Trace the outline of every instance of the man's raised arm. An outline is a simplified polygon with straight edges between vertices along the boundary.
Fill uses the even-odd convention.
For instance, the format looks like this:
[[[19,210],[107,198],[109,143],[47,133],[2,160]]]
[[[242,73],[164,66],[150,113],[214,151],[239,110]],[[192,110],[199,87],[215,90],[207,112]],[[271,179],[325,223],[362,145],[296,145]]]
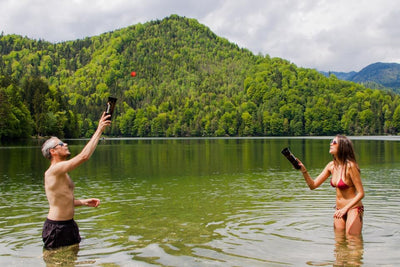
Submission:
[[[96,131],[93,135],[90,140],[79,154],[71,159],[66,161],[60,162],[57,165],[57,172],[66,173],[74,169],[89,159],[95,150],[97,146],[99,140],[105,128],[111,124],[111,121],[108,119],[112,116],[106,115],[104,111],[99,121],[98,127]]]

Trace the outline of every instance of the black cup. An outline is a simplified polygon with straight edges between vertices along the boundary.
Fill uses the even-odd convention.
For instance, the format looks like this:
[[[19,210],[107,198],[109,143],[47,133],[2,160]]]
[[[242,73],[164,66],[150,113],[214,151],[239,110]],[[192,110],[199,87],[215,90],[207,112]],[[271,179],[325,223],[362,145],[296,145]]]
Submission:
[[[301,168],[296,158],[289,149],[290,148],[284,148],[281,152],[291,163],[295,169],[299,169]]]
[[[108,97],[108,101],[106,107],[106,115],[110,115],[112,116],[113,114],[117,99],[117,98],[112,97]],[[111,120],[111,116],[110,118],[107,120]]]

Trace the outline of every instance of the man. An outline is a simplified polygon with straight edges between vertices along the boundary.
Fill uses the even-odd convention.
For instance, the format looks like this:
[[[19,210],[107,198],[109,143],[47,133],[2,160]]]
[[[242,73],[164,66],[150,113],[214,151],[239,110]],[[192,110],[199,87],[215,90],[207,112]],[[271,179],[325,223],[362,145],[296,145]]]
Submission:
[[[44,244],[44,248],[50,249],[77,244],[82,240],[79,234],[79,228],[73,219],[74,215],[74,208],[77,206],[83,206],[96,207],[100,204],[100,200],[95,198],[85,199],[78,200],[74,198],[74,184],[68,174],[68,172],[72,171],[90,158],[97,146],[99,140],[105,128],[111,124],[110,116],[103,113],[96,131],[88,143],[78,155],[68,160],[70,153],[67,143],[64,143],[56,137],[52,137],[45,142],[42,147],[42,153],[51,163],[44,176],[45,191],[49,204],[49,213],[43,227],[42,236]]]

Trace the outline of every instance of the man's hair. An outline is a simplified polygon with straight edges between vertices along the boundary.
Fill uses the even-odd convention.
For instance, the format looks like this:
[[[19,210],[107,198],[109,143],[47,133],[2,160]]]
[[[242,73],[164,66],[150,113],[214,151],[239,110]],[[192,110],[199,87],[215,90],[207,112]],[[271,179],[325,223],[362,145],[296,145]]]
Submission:
[[[47,140],[46,140],[42,146],[42,153],[44,157],[50,160],[51,160],[52,155],[51,157],[50,149],[54,147],[56,145],[56,141],[57,137],[52,137]]]

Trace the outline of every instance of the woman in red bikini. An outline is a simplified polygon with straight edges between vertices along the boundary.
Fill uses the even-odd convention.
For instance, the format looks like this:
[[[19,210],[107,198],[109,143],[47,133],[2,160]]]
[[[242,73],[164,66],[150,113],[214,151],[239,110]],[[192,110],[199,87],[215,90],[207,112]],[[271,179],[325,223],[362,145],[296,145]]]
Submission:
[[[363,222],[363,214],[364,208],[361,201],[364,196],[364,191],[360,175],[360,170],[355,158],[352,142],[346,136],[338,135],[331,141],[329,153],[333,155],[333,160],[329,162],[323,171],[315,180],[310,177],[305,166],[299,161],[300,169],[308,186],[312,190],[318,187],[331,176],[330,184],[336,188],[336,210],[334,214],[334,229],[341,232],[345,231],[346,235],[361,235]]]

